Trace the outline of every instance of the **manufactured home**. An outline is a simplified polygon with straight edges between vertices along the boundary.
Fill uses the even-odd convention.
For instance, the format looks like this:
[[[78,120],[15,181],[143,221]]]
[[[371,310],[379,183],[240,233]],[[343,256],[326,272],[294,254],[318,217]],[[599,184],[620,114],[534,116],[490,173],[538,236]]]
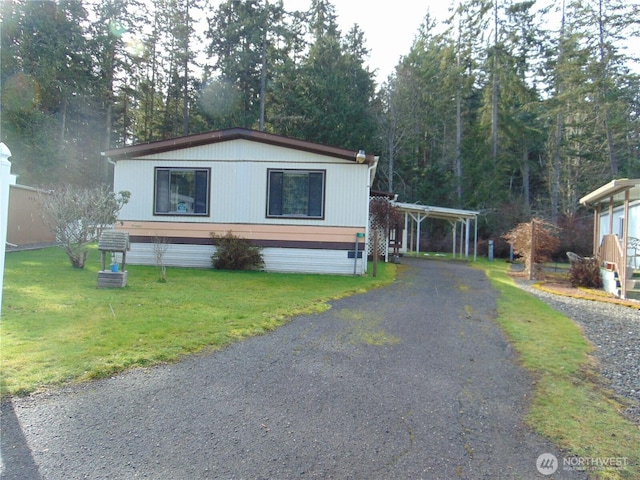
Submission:
[[[580,199],[581,205],[594,209],[593,255],[601,261],[601,267],[604,289],[622,298],[640,297],[640,283],[637,272],[640,265],[640,179],[615,179]]]
[[[261,247],[266,271],[348,274],[363,274],[367,267],[367,256],[363,252],[368,234],[369,192],[375,174],[378,158],[364,152],[333,147],[243,128],[235,128],[110,150],[103,153],[114,166],[114,191],[130,191],[131,199],[121,210],[115,229],[129,233],[131,249],[127,256],[128,264],[156,265],[155,247],[160,241],[169,245],[163,259],[165,265],[192,267],[210,267],[214,247],[211,235],[225,235],[228,231]]]

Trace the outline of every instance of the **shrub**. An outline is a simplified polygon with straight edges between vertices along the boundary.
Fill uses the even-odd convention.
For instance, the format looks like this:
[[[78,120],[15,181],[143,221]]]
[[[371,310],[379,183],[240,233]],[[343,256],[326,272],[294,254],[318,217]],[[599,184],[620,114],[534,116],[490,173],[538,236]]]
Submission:
[[[593,215],[566,214],[559,217],[558,221],[560,245],[557,254],[557,260],[566,260],[565,252],[574,252],[583,256],[590,256],[593,251]]]
[[[214,233],[211,234],[213,242],[216,247],[216,251],[212,256],[212,266],[217,269],[238,270],[261,269],[264,265],[264,261],[261,252],[261,248],[250,244],[249,240],[236,236],[230,231],[223,236],[218,236]]]
[[[54,234],[61,247],[68,256],[74,268],[84,268],[88,255],[88,244],[98,239],[105,228],[116,221],[118,213],[130,198],[130,192],[122,191],[117,194],[105,186],[90,188],[85,188],[69,185],[62,185],[44,193],[38,193],[37,199],[40,206],[43,223]]]
[[[156,264],[160,271],[160,276],[159,280],[162,284],[166,282],[166,266],[164,262],[164,258],[169,247],[167,238],[163,237],[157,237],[157,235],[154,239],[154,252],[156,260]]]
[[[581,258],[580,260],[571,262],[570,275],[570,281],[572,286],[576,287],[578,286],[592,288],[602,288],[602,281],[600,273],[600,263],[597,258]]]
[[[392,205],[388,199],[383,197],[375,197],[370,200],[370,211],[371,223],[373,226],[382,228],[386,230],[403,225],[403,219],[400,214],[398,208]]]
[[[534,218],[528,223],[522,223],[518,225],[512,230],[503,236],[514,248],[514,253],[522,257],[525,263],[525,272],[530,275],[533,271],[533,276],[537,277],[541,269],[540,264],[548,261],[551,255],[557,250],[559,243],[558,237],[556,236],[557,228],[548,222]],[[532,226],[535,222],[535,241],[532,241]],[[531,246],[534,245],[533,251]]]

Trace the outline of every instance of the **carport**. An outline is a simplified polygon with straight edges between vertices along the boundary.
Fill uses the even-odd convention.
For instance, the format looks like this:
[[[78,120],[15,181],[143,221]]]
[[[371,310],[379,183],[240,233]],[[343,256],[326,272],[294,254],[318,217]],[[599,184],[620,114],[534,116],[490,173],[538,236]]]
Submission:
[[[451,225],[453,234],[452,247],[453,256],[469,258],[469,250],[471,231],[473,220],[473,257],[475,262],[477,255],[477,219],[479,212],[475,211],[406,203],[396,202],[392,203],[404,217],[405,221],[404,225],[402,246],[400,252],[405,254],[409,251],[415,251],[418,255],[420,251],[421,223],[428,218],[446,220]]]

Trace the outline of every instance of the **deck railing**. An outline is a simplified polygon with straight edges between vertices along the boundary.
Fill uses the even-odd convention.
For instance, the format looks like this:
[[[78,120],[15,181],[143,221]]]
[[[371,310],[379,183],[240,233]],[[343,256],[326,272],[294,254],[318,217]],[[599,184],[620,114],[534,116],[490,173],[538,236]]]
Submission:
[[[622,298],[626,297],[626,278],[627,268],[624,253],[618,236],[614,234],[610,234],[608,235],[604,235],[598,253],[600,260],[605,268],[617,272],[620,281],[621,293]]]

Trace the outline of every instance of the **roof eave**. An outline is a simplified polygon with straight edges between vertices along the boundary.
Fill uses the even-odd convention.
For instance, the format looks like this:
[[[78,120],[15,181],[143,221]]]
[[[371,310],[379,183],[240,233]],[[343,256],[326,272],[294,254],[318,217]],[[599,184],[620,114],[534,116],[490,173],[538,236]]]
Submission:
[[[597,189],[585,196],[579,199],[579,203],[584,206],[594,206],[600,203],[609,201],[613,197],[628,190],[634,190],[634,198],[630,198],[633,199],[640,198],[640,179],[616,179]]]
[[[422,213],[429,217],[449,220],[453,218],[457,218],[472,219],[477,217],[481,212],[475,211],[433,206],[400,202],[391,202],[396,206],[402,211],[402,210],[414,213]]]
[[[233,128],[189,136],[109,150],[100,153],[114,161],[135,158],[148,155],[228,141],[242,139],[323,155],[356,162],[357,152],[351,150],[319,144],[264,132],[240,128]],[[371,165],[375,163],[374,155],[366,154],[365,163]]]

